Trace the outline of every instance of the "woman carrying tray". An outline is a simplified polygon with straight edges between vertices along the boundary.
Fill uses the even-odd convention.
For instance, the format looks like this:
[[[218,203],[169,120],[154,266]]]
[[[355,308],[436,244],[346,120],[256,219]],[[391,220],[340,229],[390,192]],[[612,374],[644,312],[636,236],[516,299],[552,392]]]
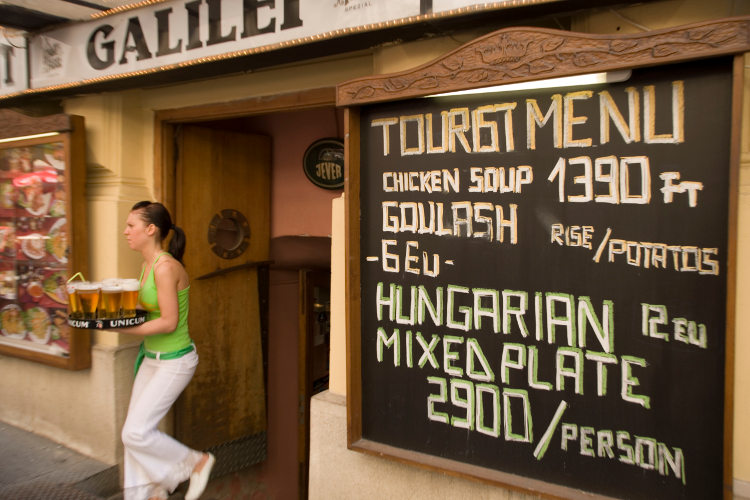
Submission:
[[[136,374],[127,417],[122,430],[122,439],[124,446],[124,500],[165,499],[183,480],[191,479],[185,500],[195,500],[203,493],[215,460],[213,455],[193,450],[158,430],[157,426],[192,378],[198,363],[198,355],[188,333],[189,279],[181,261],[185,246],[185,233],[174,225],[167,209],[160,203],[143,201],[134,205],[128,216],[124,233],[131,249],[141,252],[144,259],[141,276],[140,304],[148,311],[147,322],[120,332],[144,336],[136,365]],[[162,243],[170,231],[174,232],[169,244],[169,252],[162,251]]]

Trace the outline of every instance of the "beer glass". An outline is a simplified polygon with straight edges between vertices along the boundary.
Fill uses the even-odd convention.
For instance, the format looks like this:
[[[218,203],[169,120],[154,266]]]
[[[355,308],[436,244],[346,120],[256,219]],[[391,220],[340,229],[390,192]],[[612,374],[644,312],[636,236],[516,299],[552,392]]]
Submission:
[[[76,292],[79,282],[69,282],[66,287],[67,291],[68,299],[68,312],[69,316],[73,319],[81,319],[83,316],[83,312],[81,302],[79,297]]]
[[[135,317],[136,313],[136,307],[138,303],[138,298],[140,287],[140,281],[137,279],[121,279],[122,293],[122,317],[129,318]]]
[[[120,317],[121,311],[123,289],[117,280],[105,280],[101,286],[101,301],[99,305],[99,319],[115,319]]]
[[[79,282],[76,287],[76,292],[77,296],[80,301],[83,318],[89,320],[97,318],[97,309],[99,304],[101,284],[96,282]]]

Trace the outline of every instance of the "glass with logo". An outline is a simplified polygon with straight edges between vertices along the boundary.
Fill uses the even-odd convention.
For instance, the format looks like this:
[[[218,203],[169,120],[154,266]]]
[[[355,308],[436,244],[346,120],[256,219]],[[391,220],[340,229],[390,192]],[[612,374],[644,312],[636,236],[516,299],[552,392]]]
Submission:
[[[70,318],[75,319],[83,319],[83,311],[81,303],[80,298],[77,294],[77,288],[80,282],[68,282],[66,286],[67,293],[68,299],[68,314]]]
[[[100,319],[116,319],[121,317],[122,297],[123,289],[120,283],[120,280],[114,279],[102,280],[101,289],[101,301],[98,308]]]
[[[99,305],[100,299],[101,283],[97,282],[79,282],[76,287],[76,293],[79,301],[80,301],[83,318],[89,320],[97,319],[97,309]]]
[[[136,309],[138,302],[138,298],[140,287],[140,281],[137,279],[121,279],[122,295],[122,316],[126,318],[131,318],[136,316]]]

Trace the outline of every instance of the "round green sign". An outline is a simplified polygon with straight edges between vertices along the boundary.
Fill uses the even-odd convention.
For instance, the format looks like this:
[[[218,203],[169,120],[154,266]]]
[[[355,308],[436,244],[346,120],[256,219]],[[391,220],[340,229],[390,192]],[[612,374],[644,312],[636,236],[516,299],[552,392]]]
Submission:
[[[303,158],[303,168],[305,173],[309,180],[319,187],[327,189],[339,189],[343,187],[344,183],[344,145],[342,141],[338,139],[329,138],[316,141],[307,148]]]

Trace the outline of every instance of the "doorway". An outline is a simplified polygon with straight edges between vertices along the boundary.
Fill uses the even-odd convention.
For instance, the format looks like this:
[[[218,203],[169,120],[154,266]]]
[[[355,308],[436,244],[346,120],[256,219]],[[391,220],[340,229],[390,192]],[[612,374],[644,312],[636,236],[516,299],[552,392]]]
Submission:
[[[330,282],[331,276],[329,270],[306,270],[300,272],[300,290],[302,299],[301,310],[301,324],[299,340],[300,367],[298,392],[300,400],[305,402],[300,409],[301,417],[299,433],[300,439],[299,447],[301,486],[301,498],[307,498],[307,492],[310,445],[310,400],[312,396],[328,389],[330,361]]]
[[[201,359],[196,376],[175,408],[175,431],[181,439],[210,449],[231,450],[233,464],[217,462],[215,476],[226,474],[233,482],[244,481],[270,498],[306,498],[308,425],[299,425],[308,418],[309,396],[300,404],[300,392],[308,395],[307,376],[313,364],[311,346],[316,346],[318,359],[323,359],[321,339],[328,340],[320,330],[303,343],[303,330],[316,326],[307,322],[308,315],[301,308],[305,272],[330,271],[330,201],[342,193],[314,186],[305,178],[301,163],[306,146],[323,137],[341,137],[343,118],[334,106],[334,89],[322,89],[222,105],[166,110],[157,113],[157,158],[160,168],[155,182],[162,199],[175,213],[176,223],[185,228],[189,238],[185,261],[191,276],[191,300],[206,304],[201,313],[191,310],[190,323]],[[263,189],[263,148],[269,151],[268,181]],[[263,455],[251,457],[261,435],[265,440]],[[289,282],[278,278],[292,275],[296,284],[286,289]],[[286,251],[291,248],[305,248],[290,258]],[[326,382],[316,368],[317,387]],[[237,315],[232,300],[238,301],[241,313]]]

